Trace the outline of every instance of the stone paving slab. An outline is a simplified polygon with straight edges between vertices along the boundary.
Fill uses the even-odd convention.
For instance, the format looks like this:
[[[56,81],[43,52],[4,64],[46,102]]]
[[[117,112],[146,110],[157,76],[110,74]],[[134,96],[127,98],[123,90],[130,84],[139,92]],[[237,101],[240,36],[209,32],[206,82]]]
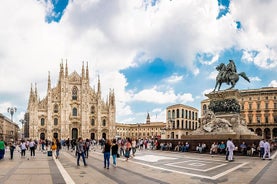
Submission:
[[[272,153],[274,156],[273,160],[261,160],[255,157],[236,157],[235,162],[226,162],[224,155],[218,155],[212,156],[207,154],[185,153],[162,151],[138,151],[135,157],[126,162],[124,157],[119,158],[117,162],[118,166],[116,168],[111,166],[109,170],[103,168],[103,155],[100,149],[95,151],[91,151],[87,160],[88,166],[84,167],[81,161],[79,168],[76,164],[76,158],[74,152],[62,150],[59,159],[54,159],[41,152],[37,152],[36,158],[32,159],[20,158],[19,153],[15,153],[15,159],[10,161],[7,157],[9,152],[6,152],[6,158],[0,161],[0,184],[36,184],[40,183],[51,184],[100,184],[98,183],[113,184],[117,183],[124,184],[167,184],[171,183],[206,184],[215,183],[230,184],[237,184],[235,183],[246,184],[250,183],[257,184],[275,184],[277,180],[277,174],[275,174],[277,168],[276,153]],[[112,158],[109,160],[112,162]]]

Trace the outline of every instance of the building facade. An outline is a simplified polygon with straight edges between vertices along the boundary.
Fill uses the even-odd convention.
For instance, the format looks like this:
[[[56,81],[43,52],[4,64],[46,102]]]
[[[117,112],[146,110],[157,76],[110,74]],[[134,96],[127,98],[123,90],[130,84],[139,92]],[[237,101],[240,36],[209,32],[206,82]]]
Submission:
[[[98,140],[102,138],[109,139],[114,137],[116,133],[115,124],[115,115],[116,111],[115,100],[115,95],[113,90],[110,90],[107,101],[102,100],[101,94],[100,79],[98,79],[97,89],[93,89],[90,85],[88,65],[87,65],[85,70],[84,63],[82,66],[81,76],[75,71],[68,75],[68,68],[66,62],[65,69],[62,63],[60,69],[58,83],[55,87],[51,88],[50,72],[48,75],[48,85],[46,97],[41,100],[38,97],[37,89],[36,85],[34,90],[32,86],[31,87],[27,111],[25,117],[26,125],[25,123],[26,132],[28,129],[28,136],[26,137],[37,139],[50,139],[54,138],[67,139],[76,139],[80,137]]]
[[[138,124],[122,124],[118,123],[116,124],[117,136],[123,138],[130,137],[128,138],[143,139],[149,139],[147,138],[154,139],[158,138],[157,139],[161,138],[163,131],[165,127],[165,123],[163,122],[151,122],[149,112],[147,115],[146,122],[144,123]]]
[[[266,87],[264,88],[257,89],[241,90],[239,91],[240,97],[239,101],[240,107],[240,114],[244,119],[249,129],[254,132],[258,135],[266,139],[277,139],[277,87]],[[201,116],[203,116],[209,105],[209,99],[206,99],[201,102]]]
[[[0,139],[2,139],[6,142],[15,141],[19,139],[19,127],[16,123],[12,122],[9,118],[5,117],[4,115],[0,113]]]
[[[192,131],[196,130],[199,126],[198,114],[198,110],[195,108],[186,105],[180,104],[177,104],[167,107],[166,112],[166,138],[169,139],[184,139],[186,135],[189,135]]]

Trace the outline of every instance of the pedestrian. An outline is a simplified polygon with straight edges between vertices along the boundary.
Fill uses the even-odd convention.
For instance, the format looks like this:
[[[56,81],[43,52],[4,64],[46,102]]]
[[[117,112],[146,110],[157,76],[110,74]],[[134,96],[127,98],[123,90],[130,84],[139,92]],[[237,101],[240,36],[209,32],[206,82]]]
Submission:
[[[88,155],[90,147],[90,143],[89,139],[86,139],[85,144],[85,155],[87,159],[88,157]]]
[[[231,138],[228,138],[228,140],[226,144],[227,144],[228,154],[228,160],[229,162],[234,161],[233,158],[233,152],[235,149],[235,145],[233,143]]]
[[[79,162],[80,158],[81,157],[82,157],[84,165],[85,166],[87,166],[84,153],[84,143],[82,138],[80,137],[79,136],[76,148],[77,156],[77,166],[80,166]]]
[[[263,160],[265,160],[265,156],[268,155],[269,160],[271,160],[270,156],[271,158],[270,153],[270,145],[267,139],[264,144],[264,149]]]
[[[13,157],[14,151],[16,147],[14,143],[12,142],[11,141],[9,146],[10,152],[10,160],[13,160]]]
[[[131,142],[130,138],[127,138],[126,141],[125,148],[126,146],[125,152],[125,156],[126,160],[124,161],[128,161],[128,160],[130,156],[131,146]]]
[[[132,141],[131,145],[132,143],[132,154],[134,158],[136,151],[137,142],[135,138],[133,138]]]
[[[4,142],[2,137],[1,136],[0,143],[0,159],[1,161],[4,157],[5,153],[5,142]]]
[[[116,159],[118,155],[119,157],[118,148],[118,144],[116,143],[116,139],[113,139],[111,150],[112,150],[113,165],[115,167],[117,166]]]
[[[29,143],[30,151],[31,159],[33,157],[34,159],[35,155],[35,151],[36,145],[35,141],[31,139]]]
[[[262,139],[259,143],[260,154],[260,158],[262,158],[264,154],[264,139]]]
[[[56,151],[57,147],[56,140],[57,139],[53,138],[51,144],[51,148],[52,152]]]
[[[56,140],[56,146],[57,144],[56,153],[56,159],[60,158],[59,157],[59,153],[61,148],[61,143],[57,137]]]
[[[23,157],[24,156],[25,158],[25,153],[27,148],[25,140],[22,140],[21,144],[20,145],[21,153],[21,157]]]
[[[103,148],[104,158],[104,168],[105,168],[109,169],[110,161],[111,144],[111,141],[108,139],[105,143]]]

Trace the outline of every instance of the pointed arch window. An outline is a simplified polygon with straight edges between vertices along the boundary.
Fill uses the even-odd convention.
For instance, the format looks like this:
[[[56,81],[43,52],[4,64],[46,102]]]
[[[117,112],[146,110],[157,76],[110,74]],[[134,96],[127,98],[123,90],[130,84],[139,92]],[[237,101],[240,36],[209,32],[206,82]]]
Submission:
[[[41,118],[41,126],[44,126],[45,124],[45,119],[43,118]]]
[[[107,120],[103,119],[102,124],[102,126],[106,126],[106,121]]]
[[[94,126],[95,126],[95,120],[93,119],[91,119],[91,125]]]
[[[72,90],[72,100],[77,100],[78,94],[78,89],[75,85]]]
[[[58,113],[59,112],[59,108],[58,104],[55,104],[54,107],[54,113]]]
[[[93,106],[91,106],[91,114],[94,114],[95,112],[95,107]]]
[[[58,118],[54,118],[54,125],[58,125]]]
[[[72,116],[77,116],[77,108],[74,107],[72,110]]]

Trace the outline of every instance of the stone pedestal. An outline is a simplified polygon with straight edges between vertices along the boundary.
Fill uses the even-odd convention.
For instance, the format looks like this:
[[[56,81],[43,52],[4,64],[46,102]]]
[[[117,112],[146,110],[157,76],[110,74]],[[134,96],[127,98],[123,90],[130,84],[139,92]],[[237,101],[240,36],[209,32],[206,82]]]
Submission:
[[[203,139],[209,139],[209,138],[221,140],[226,140],[230,138],[238,140],[243,139],[251,139],[256,140],[261,138],[255,134],[248,129],[244,119],[240,114],[240,107],[239,102],[241,97],[238,90],[227,90],[223,91],[213,92],[205,95],[209,98],[210,104],[209,109],[204,115],[201,119],[201,126],[196,131],[192,132],[192,135],[186,137],[192,138]]]

